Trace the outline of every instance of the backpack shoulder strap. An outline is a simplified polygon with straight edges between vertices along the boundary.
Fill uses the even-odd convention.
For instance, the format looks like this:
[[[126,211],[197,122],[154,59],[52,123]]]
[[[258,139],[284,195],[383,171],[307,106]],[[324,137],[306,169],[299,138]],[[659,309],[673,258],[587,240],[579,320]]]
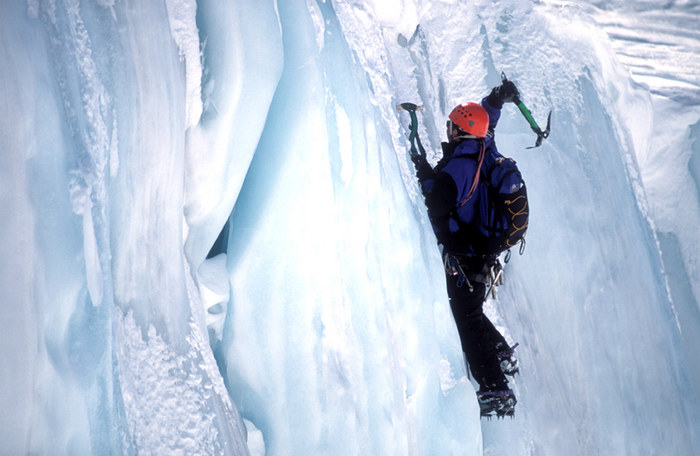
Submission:
[[[475,174],[473,178],[471,187],[466,197],[459,203],[459,207],[461,207],[469,201],[473,195],[476,189],[479,182],[482,171],[481,169],[482,167],[485,155],[485,143],[483,139],[479,139],[479,153],[477,161],[477,166]]]

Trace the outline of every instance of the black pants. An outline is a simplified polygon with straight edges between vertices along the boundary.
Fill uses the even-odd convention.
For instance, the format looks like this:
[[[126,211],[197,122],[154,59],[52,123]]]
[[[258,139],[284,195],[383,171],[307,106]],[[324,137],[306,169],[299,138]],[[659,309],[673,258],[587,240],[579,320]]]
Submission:
[[[469,367],[474,378],[479,384],[482,390],[498,391],[508,389],[507,380],[500,367],[496,349],[496,345],[502,343],[505,348],[508,343],[483,312],[483,304],[485,299],[486,285],[475,280],[464,281],[464,277],[447,274],[447,289],[454,318],[459,332],[462,348],[466,356]],[[485,272],[486,262],[480,259],[468,259],[460,258],[460,264],[468,276],[472,274],[476,275]]]

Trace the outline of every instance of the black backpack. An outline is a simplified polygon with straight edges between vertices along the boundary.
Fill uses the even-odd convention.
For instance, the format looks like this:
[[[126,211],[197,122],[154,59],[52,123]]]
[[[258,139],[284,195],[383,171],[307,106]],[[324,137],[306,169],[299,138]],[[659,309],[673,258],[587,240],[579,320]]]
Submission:
[[[529,216],[529,208],[526,187],[515,161],[511,159],[501,158],[487,170],[482,170],[478,185],[472,197],[477,199],[476,205],[477,209],[476,215],[471,223],[462,225],[460,231],[464,231],[464,239],[474,253],[482,255],[497,255],[521,243],[521,251],[524,247],[524,237],[527,229]],[[466,198],[459,206],[466,203]]]

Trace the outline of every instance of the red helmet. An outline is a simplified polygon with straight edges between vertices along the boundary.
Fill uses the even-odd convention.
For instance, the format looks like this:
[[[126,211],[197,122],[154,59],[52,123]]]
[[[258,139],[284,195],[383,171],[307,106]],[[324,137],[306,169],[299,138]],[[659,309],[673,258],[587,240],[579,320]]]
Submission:
[[[485,109],[479,104],[469,102],[456,106],[449,115],[449,119],[467,133],[479,137],[485,137],[487,133],[489,124],[489,116]]]

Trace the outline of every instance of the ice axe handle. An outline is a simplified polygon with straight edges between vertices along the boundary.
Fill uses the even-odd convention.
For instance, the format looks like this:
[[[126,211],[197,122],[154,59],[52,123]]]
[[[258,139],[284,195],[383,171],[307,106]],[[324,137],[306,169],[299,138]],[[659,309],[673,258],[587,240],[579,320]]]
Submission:
[[[541,144],[543,139],[545,139],[549,136],[550,130],[551,114],[551,110],[548,115],[546,130],[542,131],[532,115],[530,111],[520,99],[516,98],[514,102],[517,106],[530,125],[531,129],[537,134],[537,138],[535,146],[529,148],[539,147]]]
[[[513,101],[528,122],[532,130],[537,134],[536,146],[528,147],[528,149],[538,147],[542,144],[543,139],[545,139],[549,136],[550,130],[551,111],[549,111],[546,130],[542,131],[535,120],[530,111],[521,100],[517,94]],[[505,72],[501,72],[502,83],[506,83],[508,80]]]
[[[535,133],[539,133],[541,131],[538,125],[532,115],[530,111],[520,99],[516,98],[514,102],[528,122]]]
[[[411,120],[411,124],[409,126],[410,131],[409,136],[409,140],[411,144],[411,155],[418,155],[424,157],[426,156],[425,150],[418,135],[418,122],[416,112],[418,110],[422,110],[424,106],[419,106],[412,103],[406,102],[398,105],[397,108],[398,111],[404,110],[409,112]]]

